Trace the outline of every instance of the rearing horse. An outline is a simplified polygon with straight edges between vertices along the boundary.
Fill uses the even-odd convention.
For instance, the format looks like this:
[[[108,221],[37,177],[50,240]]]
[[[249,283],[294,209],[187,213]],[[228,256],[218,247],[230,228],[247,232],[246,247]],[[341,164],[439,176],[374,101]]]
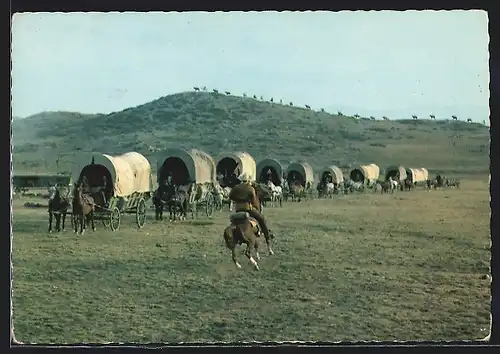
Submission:
[[[78,234],[78,227],[77,220],[80,225],[80,234],[83,234],[85,229],[85,221],[90,222],[94,232],[96,229],[94,223],[94,219],[95,203],[93,198],[89,195],[83,194],[82,189],[82,183],[74,183],[74,190],[72,204],[73,221],[74,227],[74,232]]]

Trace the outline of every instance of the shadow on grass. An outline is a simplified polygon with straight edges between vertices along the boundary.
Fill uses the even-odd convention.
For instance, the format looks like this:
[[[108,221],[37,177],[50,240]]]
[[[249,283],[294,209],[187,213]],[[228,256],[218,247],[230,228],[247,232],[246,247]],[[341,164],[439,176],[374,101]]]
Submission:
[[[203,226],[214,225],[215,223],[213,221],[209,220],[194,220],[189,222],[189,225],[198,226]]]

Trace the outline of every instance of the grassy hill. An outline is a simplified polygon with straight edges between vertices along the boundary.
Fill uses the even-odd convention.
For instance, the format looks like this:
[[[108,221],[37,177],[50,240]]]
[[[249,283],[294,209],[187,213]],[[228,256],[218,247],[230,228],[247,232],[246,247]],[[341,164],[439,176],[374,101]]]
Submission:
[[[303,158],[317,168],[330,164],[344,165],[375,162],[382,168],[389,164],[400,163],[410,167],[427,167],[431,172],[440,171],[447,173],[487,173],[489,166],[489,129],[481,124],[456,121],[404,120],[374,121],[364,118],[342,116],[248,98],[205,92],[186,92],[166,96],[140,106],[109,114],[89,115],[71,112],[45,112],[27,118],[13,120],[14,168],[15,172],[68,172],[75,153],[81,150],[93,150],[113,154],[134,151],[142,153],[154,164],[156,151],[169,146],[188,148],[195,147],[200,148],[215,156],[224,151],[243,150],[248,151],[258,160],[268,156],[275,157],[285,163]]]

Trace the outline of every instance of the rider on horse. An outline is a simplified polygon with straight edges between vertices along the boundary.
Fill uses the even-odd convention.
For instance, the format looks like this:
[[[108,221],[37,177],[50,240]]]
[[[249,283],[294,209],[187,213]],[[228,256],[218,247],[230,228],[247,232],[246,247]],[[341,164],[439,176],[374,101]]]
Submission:
[[[241,183],[235,186],[231,191],[229,195],[230,200],[235,203],[235,212],[246,212],[258,222],[266,239],[266,240],[270,239],[270,234],[264,218],[260,211],[260,204],[258,201],[255,190],[251,183],[250,178],[245,172],[237,178],[243,183]]]

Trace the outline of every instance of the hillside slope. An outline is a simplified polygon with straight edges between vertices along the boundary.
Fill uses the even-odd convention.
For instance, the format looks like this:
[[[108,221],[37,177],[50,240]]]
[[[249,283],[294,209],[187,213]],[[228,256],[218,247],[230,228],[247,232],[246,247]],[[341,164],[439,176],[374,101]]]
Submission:
[[[468,173],[475,172],[487,173],[489,166],[489,129],[481,124],[452,121],[409,120],[387,121],[373,121],[319,112],[246,98],[205,92],[188,92],[166,96],[142,105],[111,114],[88,115],[68,112],[47,112],[23,119],[13,121],[14,165],[15,172],[69,171],[74,154],[81,150],[92,150],[115,154],[133,150],[142,153],[153,163],[155,159],[155,151],[170,146],[188,148],[195,147],[203,149],[215,157],[223,151],[244,150],[250,152],[257,160],[270,156],[285,162],[304,158],[316,168],[331,164],[346,165],[356,163],[376,163],[383,168],[389,164],[400,163],[410,167],[423,166],[435,171]]]

